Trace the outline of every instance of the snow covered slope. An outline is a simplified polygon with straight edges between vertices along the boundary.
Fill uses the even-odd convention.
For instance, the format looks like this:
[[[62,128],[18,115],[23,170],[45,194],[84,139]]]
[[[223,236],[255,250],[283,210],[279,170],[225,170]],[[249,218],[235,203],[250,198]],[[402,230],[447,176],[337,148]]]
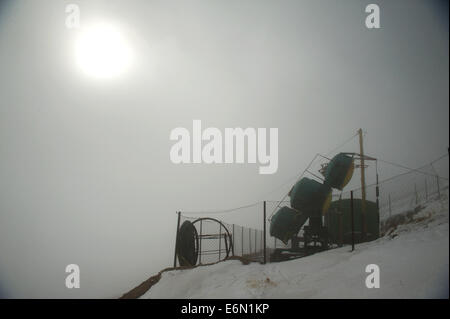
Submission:
[[[357,245],[355,251],[351,252],[349,246],[331,250],[300,259],[263,265],[255,263],[243,266],[240,261],[234,260],[187,270],[177,270],[163,273],[160,281],[141,297],[144,298],[444,298],[448,298],[449,290],[449,228],[448,189],[442,199],[431,202],[412,217],[411,221],[392,230],[384,237],[372,242]],[[367,264],[377,264],[380,269],[380,288],[368,289],[364,283],[368,275],[365,271]]]

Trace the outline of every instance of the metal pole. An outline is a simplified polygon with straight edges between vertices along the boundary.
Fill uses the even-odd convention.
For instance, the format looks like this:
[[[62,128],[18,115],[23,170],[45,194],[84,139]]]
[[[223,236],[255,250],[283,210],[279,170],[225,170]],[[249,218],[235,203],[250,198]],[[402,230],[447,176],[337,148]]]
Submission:
[[[343,246],[344,242],[343,224],[343,220],[342,203],[342,191],[339,197],[338,213],[339,219],[339,240],[340,246]]]
[[[366,224],[366,217],[365,212],[366,214],[365,203],[366,199],[365,180],[365,163],[364,158],[363,139],[362,130],[361,127],[358,131],[359,137],[360,149],[360,153],[361,175],[361,183],[362,197],[361,208],[362,226],[363,224],[362,235],[364,239],[367,231]]]
[[[176,262],[178,246],[178,237],[179,233],[180,219],[180,212],[177,212],[178,216],[177,221],[176,240],[175,246],[174,261],[174,267],[176,267]]]
[[[201,260],[202,244],[202,220],[200,220],[200,236],[199,247],[200,245],[199,250],[199,264],[201,264]]]
[[[265,265],[266,263],[266,201],[264,201],[263,212],[263,228],[264,226],[263,231],[263,259]]]
[[[378,171],[377,160],[375,161],[376,167],[376,198],[377,216],[377,229],[378,231],[377,238],[379,237],[381,225],[380,224],[380,218],[379,199],[379,178]]]
[[[354,250],[354,215],[353,198],[353,191],[351,191],[351,221],[352,237],[352,253]]]
[[[225,258],[229,257],[228,256],[229,249],[228,248],[227,235],[228,234],[224,233],[224,237],[225,251]]]
[[[376,201],[378,216],[378,220],[379,218],[379,180],[378,169],[377,160],[375,161],[376,171]]]

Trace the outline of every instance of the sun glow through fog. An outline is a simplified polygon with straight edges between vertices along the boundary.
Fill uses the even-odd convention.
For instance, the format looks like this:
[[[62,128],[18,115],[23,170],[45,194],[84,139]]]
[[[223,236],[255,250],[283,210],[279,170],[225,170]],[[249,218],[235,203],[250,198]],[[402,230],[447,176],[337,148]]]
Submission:
[[[111,78],[119,76],[129,68],[132,58],[132,52],[122,32],[115,26],[107,24],[98,24],[91,27],[81,29],[79,34],[76,40],[75,47],[76,62],[83,72],[90,76],[97,78]]]

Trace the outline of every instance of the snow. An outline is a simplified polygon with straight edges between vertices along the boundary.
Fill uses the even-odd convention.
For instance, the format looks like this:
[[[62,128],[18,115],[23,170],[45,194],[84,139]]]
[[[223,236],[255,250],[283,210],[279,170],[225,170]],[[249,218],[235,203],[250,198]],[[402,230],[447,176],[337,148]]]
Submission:
[[[142,298],[294,298],[449,298],[449,266],[448,189],[442,199],[430,202],[423,209],[413,216],[413,221],[399,226],[384,237],[372,242],[357,245],[354,252],[347,246],[294,260],[263,265],[256,263],[244,265],[239,260],[232,260],[209,266],[203,266],[186,270],[176,270],[163,273],[160,281],[144,294]],[[380,270],[380,288],[367,289],[365,282],[368,275],[365,271],[367,264],[377,264]]]

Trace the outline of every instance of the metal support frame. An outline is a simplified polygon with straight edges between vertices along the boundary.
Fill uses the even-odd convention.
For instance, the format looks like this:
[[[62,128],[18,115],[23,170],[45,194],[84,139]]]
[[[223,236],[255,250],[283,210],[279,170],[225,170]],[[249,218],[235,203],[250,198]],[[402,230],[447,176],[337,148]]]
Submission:
[[[222,253],[224,250],[225,254],[224,259],[228,258],[233,249],[234,243],[233,235],[229,231],[225,225],[220,221],[216,219],[208,217],[202,217],[204,218],[199,218],[194,221],[193,224],[200,223],[200,235],[198,235],[199,241],[199,247],[203,247],[202,240],[219,240],[219,249],[207,250],[199,249],[199,264],[201,261],[201,255],[205,256],[209,255],[218,254],[220,260],[222,260]],[[203,221],[208,221],[217,222],[219,225],[219,233],[207,234],[203,234]],[[222,239],[224,240],[225,250],[222,247]]]
[[[266,244],[266,201],[264,201],[263,206],[263,263],[266,264]]]
[[[218,250],[219,256],[219,261],[221,258],[221,250],[222,234],[222,226],[223,225],[219,224],[219,252]]]
[[[361,169],[361,191],[362,195],[361,208],[362,230],[362,237],[365,238],[367,232],[366,215],[366,207],[365,203],[366,199],[365,170],[365,166],[364,162],[365,158],[364,156],[363,141],[362,129],[360,128],[358,131],[359,137],[360,151],[361,159],[360,157]]]
[[[179,232],[180,220],[181,212],[179,211],[177,212],[178,216],[177,221],[176,240],[175,246],[174,261],[174,267],[176,267],[176,262],[178,247],[178,238]]]
[[[355,246],[354,239],[354,215],[353,198],[353,189],[351,192],[351,226],[352,244],[352,253],[354,250],[354,244]]]
[[[202,234],[203,236],[202,229],[202,222],[203,222],[201,219],[200,224],[200,234],[199,247],[200,245],[199,250],[199,264],[201,264],[202,248]]]

